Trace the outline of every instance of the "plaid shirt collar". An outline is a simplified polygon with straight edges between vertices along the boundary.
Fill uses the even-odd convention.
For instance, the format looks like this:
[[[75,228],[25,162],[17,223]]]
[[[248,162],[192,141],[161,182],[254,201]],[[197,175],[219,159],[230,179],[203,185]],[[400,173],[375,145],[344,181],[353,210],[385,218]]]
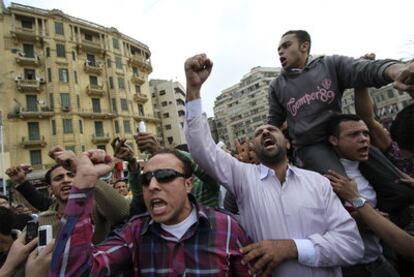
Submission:
[[[199,224],[205,225],[205,226],[211,228],[209,220],[206,209],[196,201],[195,197],[191,194],[188,194],[189,199],[191,203],[196,209],[198,221],[198,225]],[[146,233],[150,230],[150,228],[154,230],[155,232],[160,233],[162,229],[159,223],[155,222],[148,213],[148,217],[143,221],[141,229],[140,235],[144,235]]]

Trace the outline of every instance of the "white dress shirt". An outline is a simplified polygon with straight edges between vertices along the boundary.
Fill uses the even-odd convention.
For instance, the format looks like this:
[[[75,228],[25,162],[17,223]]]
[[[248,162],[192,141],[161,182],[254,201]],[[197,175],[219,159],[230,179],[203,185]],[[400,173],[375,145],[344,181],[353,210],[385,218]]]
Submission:
[[[206,172],[235,195],[240,214],[240,221],[249,236],[255,241],[274,239],[294,239],[298,249],[298,260],[287,261],[280,265],[272,272],[272,276],[341,276],[340,266],[352,265],[360,261],[363,255],[364,247],[355,222],[344,208],[341,202],[332,189],[328,179],[317,173],[290,166],[287,170],[286,179],[282,186],[273,170],[262,165],[256,165],[240,162],[229,154],[216,146],[211,136],[206,115],[201,113],[201,100],[197,99],[186,103],[185,133],[188,146],[193,158]]]

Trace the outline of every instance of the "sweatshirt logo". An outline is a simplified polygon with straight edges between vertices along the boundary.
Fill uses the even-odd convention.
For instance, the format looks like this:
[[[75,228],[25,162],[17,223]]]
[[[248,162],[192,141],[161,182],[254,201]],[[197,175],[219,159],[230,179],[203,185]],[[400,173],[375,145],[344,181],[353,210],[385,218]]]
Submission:
[[[294,98],[290,98],[287,103],[287,110],[293,115],[291,116],[296,116],[298,112],[302,106],[311,104],[314,101],[318,101],[330,104],[335,98],[335,91],[330,90],[332,81],[328,79],[324,79],[317,88],[317,90],[311,93],[307,93],[298,99]]]

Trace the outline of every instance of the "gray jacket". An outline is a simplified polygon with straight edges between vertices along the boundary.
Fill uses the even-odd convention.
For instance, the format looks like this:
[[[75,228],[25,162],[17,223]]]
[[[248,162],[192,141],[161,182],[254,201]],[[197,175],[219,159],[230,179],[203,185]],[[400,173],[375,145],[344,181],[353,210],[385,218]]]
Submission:
[[[383,73],[386,68],[398,61],[390,60],[379,60],[373,61],[362,59],[355,59],[348,57],[335,55],[333,56],[321,56],[314,59],[310,57],[306,66],[302,71],[284,71],[270,83],[268,96],[269,102],[269,112],[268,123],[280,127],[287,118],[289,129],[289,135],[293,142],[294,146],[298,147],[325,141],[326,137],[325,124],[332,114],[341,112],[341,100],[344,90],[348,88],[369,87],[381,87],[391,82],[392,80],[385,78]]]

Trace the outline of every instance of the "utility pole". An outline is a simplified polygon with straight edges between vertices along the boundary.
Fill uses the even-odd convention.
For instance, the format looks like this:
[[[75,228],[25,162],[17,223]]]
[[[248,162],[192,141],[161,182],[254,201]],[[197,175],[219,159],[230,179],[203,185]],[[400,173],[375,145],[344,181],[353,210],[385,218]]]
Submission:
[[[4,156],[4,138],[3,127],[4,129],[2,113],[0,110],[0,141],[1,159],[1,172],[3,189],[3,193],[5,196],[7,192],[6,188],[5,171],[4,165],[5,167]]]

